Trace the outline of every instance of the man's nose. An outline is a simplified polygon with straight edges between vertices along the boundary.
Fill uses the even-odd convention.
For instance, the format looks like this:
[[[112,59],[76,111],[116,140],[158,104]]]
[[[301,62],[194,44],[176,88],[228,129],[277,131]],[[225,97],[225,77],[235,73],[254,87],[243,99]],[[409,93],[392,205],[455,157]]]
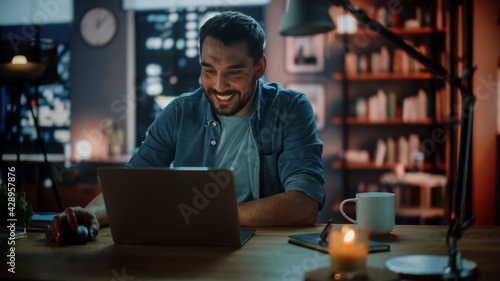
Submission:
[[[229,84],[227,78],[224,74],[218,74],[216,78],[216,79],[214,87],[217,92],[221,93],[225,91],[229,88]]]

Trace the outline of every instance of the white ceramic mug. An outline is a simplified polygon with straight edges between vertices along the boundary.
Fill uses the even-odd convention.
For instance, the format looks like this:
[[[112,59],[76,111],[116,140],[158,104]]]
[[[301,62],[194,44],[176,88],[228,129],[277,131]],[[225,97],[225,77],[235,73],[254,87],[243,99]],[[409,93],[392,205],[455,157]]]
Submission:
[[[365,193],[360,193],[356,194],[356,198],[347,199],[341,202],[340,207],[340,211],[345,218],[351,222],[359,225],[359,227],[368,229],[371,234],[387,234],[393,230],[395,223],[395,193],[377,192],[367,192]],[[344,204],[350,202],[356,202],[356,220],[353,219],[346,215],[343,209]]]

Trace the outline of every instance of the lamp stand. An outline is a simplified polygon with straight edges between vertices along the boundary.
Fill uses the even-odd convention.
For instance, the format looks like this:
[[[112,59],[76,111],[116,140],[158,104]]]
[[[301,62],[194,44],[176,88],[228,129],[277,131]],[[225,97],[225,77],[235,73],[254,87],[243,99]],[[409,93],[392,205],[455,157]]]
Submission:
[[[19,79],[17,82],[17,90],[15,93],[14,98],[11,104],[11,108],[8,114],[7,118],[7,122],[4,135],[1,142],[0,147],[0,160],[4,161],[3,160],[3,156],[7,143],[7,139],[11,131],[13,124],[14,111],[17,110],[17,141],[18,139],[16,154],[16,162],[19,166],[20,160],[20,150],[21,142],[20,138],[21,130],[21,126],[20,122],[21,118],[21,97],[23,93],[27,100],[27,104],[33,118],[36,130],[37,136],[36,141],[39,145],[41,149],[44,159],[44,163],[47,169],[48,174],[51,180],[56,202],[60,211],[63,211],[62,206],[57,188],[56,183],[53,177],[48,160],[44,142],[41,137],[39,124],[37,117],[34,113],[32,102],[33,101],[30,96],[26,91],[25,87],[26,81]]]

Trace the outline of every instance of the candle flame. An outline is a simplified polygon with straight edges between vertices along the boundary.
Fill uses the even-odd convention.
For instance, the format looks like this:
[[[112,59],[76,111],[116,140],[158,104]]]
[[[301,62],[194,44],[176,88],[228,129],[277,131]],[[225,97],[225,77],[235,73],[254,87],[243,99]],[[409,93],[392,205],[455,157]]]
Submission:
[[[351,242],[354,238],[355,237],[355,233],[354,230],[350,230],[345,234],[344,239],[344,241],[347,243]]]

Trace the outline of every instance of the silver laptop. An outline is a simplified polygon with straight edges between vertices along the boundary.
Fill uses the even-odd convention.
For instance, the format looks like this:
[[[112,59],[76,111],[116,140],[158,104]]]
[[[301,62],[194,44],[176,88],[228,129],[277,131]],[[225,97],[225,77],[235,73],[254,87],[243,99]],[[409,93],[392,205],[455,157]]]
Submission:
[[[193,246],[219,246],[240,247],[253,235],[255,229],[240,229],[238,215],[233,175],[232,171],[201,168],[97,168],[113,240],[116,243],[155,244]]]

